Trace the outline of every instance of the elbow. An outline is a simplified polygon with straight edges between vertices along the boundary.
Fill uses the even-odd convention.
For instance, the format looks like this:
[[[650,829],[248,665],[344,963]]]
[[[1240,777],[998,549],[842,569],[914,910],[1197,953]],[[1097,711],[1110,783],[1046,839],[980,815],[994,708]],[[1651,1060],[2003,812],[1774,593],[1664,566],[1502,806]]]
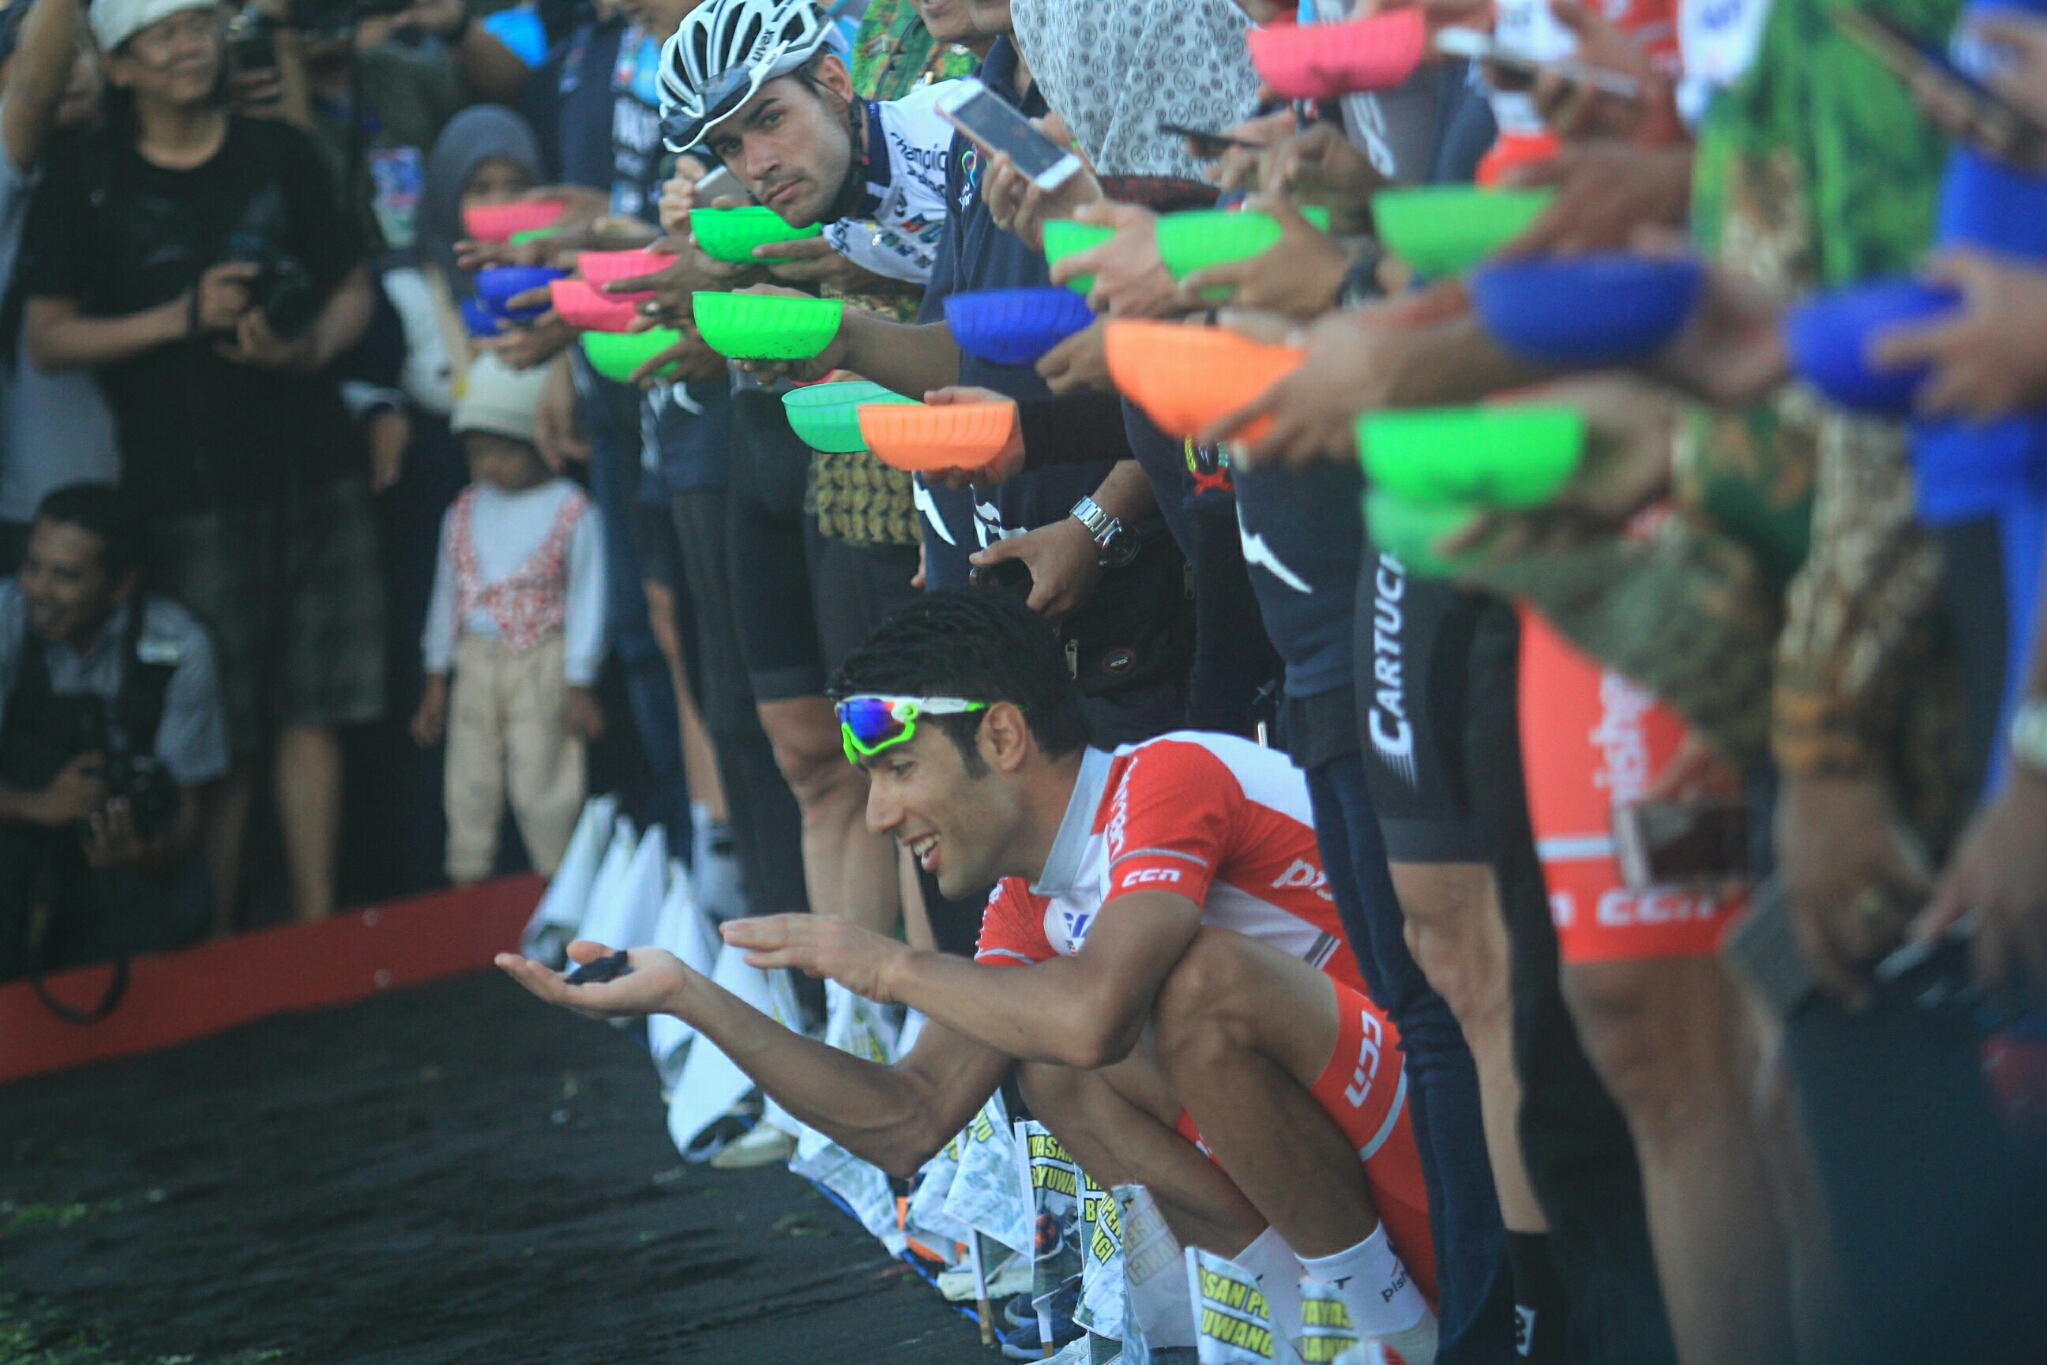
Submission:
[[[1119,1063],[1130,1055],[1142,1034],[1142,1019],[1128,1020],[1104,1014],[1086,1020],[1066,1039],[1059,1056],[1054,1059],[1058,1064],[1085,1071],[1099,1070]]]
[[[917,1123],[887,1135],[875,1143],[862,1145],[868,1149],[854,1153],[895,1178],[906,1180],[913,1178],[954,1136],[954,1132],[934,1133],[928,1123]]]

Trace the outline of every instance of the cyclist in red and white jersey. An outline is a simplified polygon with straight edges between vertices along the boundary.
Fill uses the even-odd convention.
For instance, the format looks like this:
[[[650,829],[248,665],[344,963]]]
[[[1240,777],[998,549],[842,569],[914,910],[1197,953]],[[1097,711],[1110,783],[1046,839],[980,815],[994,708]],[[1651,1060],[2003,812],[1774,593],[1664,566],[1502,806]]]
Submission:
[[[1179,733],[1110,754],[1089,748],[1078,694],[1052,630],[1008,593],[969,590],[931,594],[891,619],[843,666],[835,685],[848,755],[870,772],[869,826],[892,833],[953,898],[994,886],[976,962],[919,950],[842,921],[799,915],[730,921],[722,931],[755,965],[829,976],[869,999],[910,1004],[929,1021],[906,1056],[887,1068],[791,1033],[660,950],[633,948],[631,974],[601,985],[571,987],[542,965],[507,956],[499,962],[542,998],[600,1016],[669,1011],[689,1021],[797,1118],[894,1173],[911,1174],[971,1118],[1014,1065],[1026,1101],[1099,1184],[1144,1183],[1182,1240],[1232,1257],[1260,1278],[1282,1339],[1301,1335],[1298,1280],[1304,1272],[1336,1286],[1358,1328],[1409,1365],[1434,1360],[1434,1252],[1397,1035],[1364,993],[1326,888],[1303,781],[1283,757],[1231,738]],[[578,962],[611,950],[588,942],[570,948]]]

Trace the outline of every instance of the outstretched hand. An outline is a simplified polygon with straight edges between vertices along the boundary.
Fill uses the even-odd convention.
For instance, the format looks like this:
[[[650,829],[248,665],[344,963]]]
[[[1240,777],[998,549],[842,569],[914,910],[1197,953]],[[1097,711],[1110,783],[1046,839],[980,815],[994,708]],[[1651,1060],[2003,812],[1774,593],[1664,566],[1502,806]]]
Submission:
[[[498,954],[495,964],[541,1000],[599,1019],[643,1016],[655,1013],[680,1013],[689,991],[705,984],[705,978],[670,953],[655,947],[635,947],[628,952],[630,972],[605,983],[568,986],[565,976],[542,963],[513,953]],[[615,952],[610,946],[578,939],[567,946],[570,960],[580,966]]]
[[[747,964],[765,970],[787,968],[836,981],[856,994],[881,1004],[897,1003],[889,981],[895,967],[913,951],[902,943],[843,920],[812,914],[786,914],[736,919],[725,922],[720,928],[726,943],[745,950]]]

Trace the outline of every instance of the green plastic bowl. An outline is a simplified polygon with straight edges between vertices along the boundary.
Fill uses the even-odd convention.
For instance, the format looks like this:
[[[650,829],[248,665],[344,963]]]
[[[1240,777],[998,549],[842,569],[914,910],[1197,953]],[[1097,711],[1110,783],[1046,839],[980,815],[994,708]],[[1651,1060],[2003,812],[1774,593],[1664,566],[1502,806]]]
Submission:
[[[657,328],[637,333],[584,332],[581,339],[586,357],[594,370],[605,378],[622,383],[629,382],[632,373],[649,359],[680,342],[682,335],[674,329]],[[676,368],[671,364],[660,373],[665,375]]]
[[[1246,260],[1264,253],[1280,241],[1283,228],[1268,214],[1254,210],[1195,209],[1161,215],[1156,224],[1158,246],[1164,263],[1176,279],[1210,267]],[[1308,221],[1321,230],[1328,230],[1329,216],[1327,209],[1314,205],[1301,210]]]
[[[775,242],[812,238],[821,235],[822,226],[791,227],[770,208],[756,207],[693,209],[690,214],[691,231],[699,248],[715,259],[734,264],[769,264],[789,258],[757,258],[752,254],[755,247]]]
[[[1069,219],[1049,219],[1043,223],[1044,246],[1049,266],[1055,264],[1066,256],[1090,249],[1112,238],[1115,230],[1111,227],[1082,224]],[[1088,275],[1068,281],[1067,287],[1084,296],[1092,291],[1095,277]]]
[[[870,449],[859,427],[858,408],[862,405],[885,404],[910,404],[915,401],[865,380],[861,381],[815,384],[793,390],[782,397],[793,430],[810,448],[829,453],[858,453]]]
[[[1416,503],[1459,503],[1503,509],[1531,508],[1549,501],[1577,469],[1584,451],[1585,427],[1581,414],[1571,406],[1489,405],[1446,409],[1372,412],[1358,419],[1357,434],[1367,476],[1376,487]]]
[[[838,333],[844,308],[840,300],[777,295],[698,291],[693,296],[693,318],[700,336],[715,351],[730,358],[746,360],[797,360],[813,358],[827,347]]]
[[[1451,276],[1473,266],[1526,229],[1554,197],[1553,189],[1516,190],[1485,189],[1468,186],[1443,186],[1385,190],[1372,195],[1372,210],[1380,242],[1415,269],[1428,276]]]
[[[1410,573],[1423,578],[1446,578],[1457,571],[1458,564],[1435,551],[1436,543],[1465,526],[1479,510],[1464,504],[1416,502],[1380,489],[1370,489],[1363,498],[1367,532],[1376,549],[1397,559]]]

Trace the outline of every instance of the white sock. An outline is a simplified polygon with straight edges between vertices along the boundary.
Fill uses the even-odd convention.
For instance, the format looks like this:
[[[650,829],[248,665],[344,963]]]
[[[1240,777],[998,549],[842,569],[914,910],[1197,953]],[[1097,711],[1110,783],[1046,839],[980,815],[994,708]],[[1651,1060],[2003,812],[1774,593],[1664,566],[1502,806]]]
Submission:
[[[1436,1325],[1434,1316],[1389,1240],[1383,1224],[1359,1244],[1331,1256],[1300,1259],[1312,1277],[1336,1286],[1360,1338],[1376,1338],[1399,1353],[1408,1365],[1429,1365],[1435,1356]]]
[[[1289,1344],[1302,1337],[1302,1303],[1299,1291],[1302,1264],[1275,1228],[1268,1227],[1257,1239],[1229,1258],[1255,1277],[1267,1302],[1274,1337]]]

